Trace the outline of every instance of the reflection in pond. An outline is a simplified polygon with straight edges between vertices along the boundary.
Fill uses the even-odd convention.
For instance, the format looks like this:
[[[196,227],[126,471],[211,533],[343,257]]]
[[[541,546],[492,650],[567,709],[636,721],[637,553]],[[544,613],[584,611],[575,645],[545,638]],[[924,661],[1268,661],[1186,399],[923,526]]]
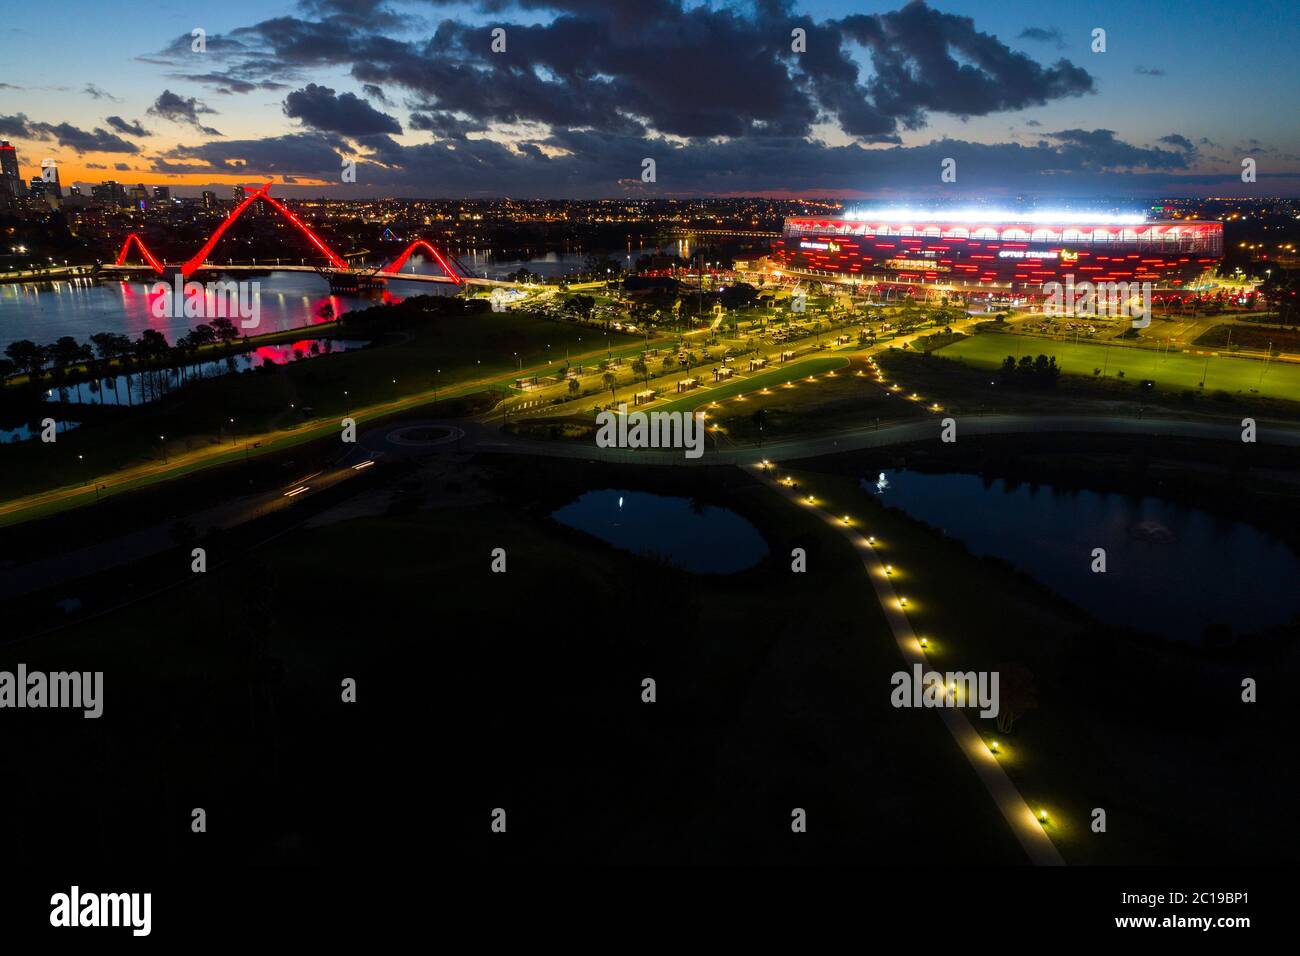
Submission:
[[[1300,611],[1300,559],[1285,543],[1245,523],[1151,497],[1055,488],[1051,486],[986,479],[978,475],[890,471],[882,500],[964,542],[974,553],[999,556],[1105,622],[1183,640],[1199,641],[1208,631],[1241,634],[1285,623]],[[1093,550],[1105,549],[1106,572],[1092,572]],[[862,480],[869,489],[877,482]]]
[[[238,373],[270,364],[279,365],[364,347],[368,341],[327,338],[310,338],[297,341],[263,345],[249,351],[169,369],[144,370],[66,386],[48,387],[44,396],[44,401],[61,401],[80,404],[125,405],[146,404],[189,384],[202,380]]]
[[[12,428],[0,426],[0,444],[8,444],[27,441],[40,435],[43,427],[38,423],[28,423]],[[55,425],[55,434],[65,433],[80,426],[81,422],[58,420]]]
[[[666,496],[618,489],[606,489],[587,493],[552,514],[561,523],[593,535],[619,548],[633,553],[658,556],[690,571],[705,573],[731,573],[756,565],[768,551],[764,539],[748,521],[730,510],[700,503],[685,497]]]

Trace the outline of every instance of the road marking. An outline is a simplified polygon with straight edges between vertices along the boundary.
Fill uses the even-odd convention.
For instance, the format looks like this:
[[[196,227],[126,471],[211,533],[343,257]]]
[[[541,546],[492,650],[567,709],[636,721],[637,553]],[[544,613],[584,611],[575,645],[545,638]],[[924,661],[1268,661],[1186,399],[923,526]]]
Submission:
[[[293,489],[283,493],[283,497],[294,497],[303,493],[309,490],[309,487],[305,485],[301,485]]]

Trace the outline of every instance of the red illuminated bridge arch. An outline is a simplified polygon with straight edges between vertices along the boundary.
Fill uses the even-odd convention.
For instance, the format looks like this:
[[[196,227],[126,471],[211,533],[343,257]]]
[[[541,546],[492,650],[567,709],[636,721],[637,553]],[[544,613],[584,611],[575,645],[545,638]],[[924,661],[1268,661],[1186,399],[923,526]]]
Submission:
[[[418,239],[413,242],[395,259],[384,267],[381,271],[393,273],[399,272],[408,259],[418,248],[422,248],[428,252],[457,285],[463,284],[463,278],[433,246],[423,239]]]
[[[150,252],[136,233],[132,233],[127,236],[116,260],[116,265],[121,266],[125,263],[128,252],[133,241],[148,264],[160,275],[164,273],[164,267]]]
[[[208,256],[227,229],[237,220],[252,203],[260,199],[264,200],[284,216],[305,235],[310,242],[323,254],[335,268],[348,269],[347,263],[335,253],[295,214],[269,195],[270,182],[259,188],[244,187],[248,194],[245,199],[236,206],[229,215],[218,227],[199,251],[181,267],[182,275],[187,278],[202,267]]]

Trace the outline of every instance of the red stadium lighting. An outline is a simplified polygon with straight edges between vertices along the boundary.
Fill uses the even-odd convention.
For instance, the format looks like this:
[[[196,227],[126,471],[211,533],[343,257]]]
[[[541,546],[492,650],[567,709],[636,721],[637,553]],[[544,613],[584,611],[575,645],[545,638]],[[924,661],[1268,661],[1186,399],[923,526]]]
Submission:
[[[875,273],[877,278],[924,279],[929,283],[958,285],[970,280],[997,285],[1037,286],[1076,273],[1085,278],[1103,281],[1131,281],[1155,277],[1152,270],[1160,270],[1159,281],[1167,287],[1190,282],[1222,259],[1222,223],[1191,220],[1145,220],[1141,216],[1071,213],[998,214],[969,209],[934,215],[888,210],[833,218],[795,217],[786,220],[781,240],[771,257],[787,273],[807,269],[856,277]]]

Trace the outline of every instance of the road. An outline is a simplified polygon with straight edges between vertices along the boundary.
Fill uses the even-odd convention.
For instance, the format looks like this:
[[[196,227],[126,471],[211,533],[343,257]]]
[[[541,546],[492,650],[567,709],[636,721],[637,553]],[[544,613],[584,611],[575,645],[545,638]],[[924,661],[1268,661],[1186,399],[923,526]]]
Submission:
[[[166,460],[147,462],[79,484],[0,502],[0,527],[97,502],[99,494],[112,494],[139,489],[154,483],[182,477],[192,472],[274,452],[339,432],[340,420],[317,418],[289,428],[243,437],[237,445],[207,445],[184,452],[171,454]],[[548,374],[554,367],[549,364],[540,364],[442,387],[423,390],[397,399],[351,410],[348,416],[360,425],[366,421],[410,411],[438,400],[447,400],[502,386],[520,376]],[[597,348],[571,357],[576,362],[589,361],[607,353],[608,349]],[[633,351],[640,349],[641,344],[622,349]]]
[[[719,451],[708,448],[700,459],[686,460],[681,450],[598,448],[594,443],[551,441],[483,431],[468,432],[466,447],[482,451],[593,459],[626,463],[680,465],[752,464],[765,458],[802,459],[939,438],[943,419],[938,417],[875,428],[867,426],[806,438],[799,438]],[[981,417],[965,416],[955,419],[957,440],[973,436],[1030,433],[1044,434],[1083,433],[1241,441],[1241,428],[1235,424],[1170,419],[1049,415],[993,415]],[[1256,439],[1261,443],[1294,446],[1300,445],[1300,426],[1260,422]]]
[[[78,549],[8,568],[0,578],[0,601],[9,600],[34,591],[64,584],[85,576],[129,565],[178,546],[171,530],[179,519],[172,518],[167,521],[137,529],[129,533]],[[296,506],[322,492],[358,476],[384,458],[385,449],[381,446],[374,452],[350,446],[331,466],[269,491],[239,497],[191,513],[183,517],[200,535],[211,529],[228,529]]]

